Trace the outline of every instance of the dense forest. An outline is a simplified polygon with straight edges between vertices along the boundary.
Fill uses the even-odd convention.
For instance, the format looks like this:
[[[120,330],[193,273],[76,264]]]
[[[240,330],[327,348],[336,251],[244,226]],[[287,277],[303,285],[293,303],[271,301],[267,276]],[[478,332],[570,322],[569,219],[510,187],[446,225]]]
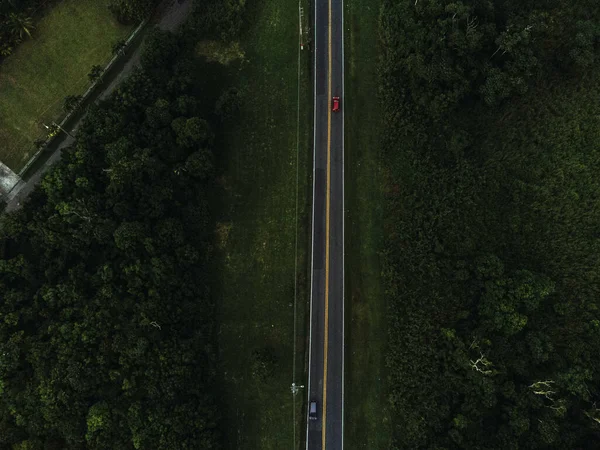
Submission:
[[[389,309],[389,346],[387,360],[390,383],[389,401],[393,411],[394,449],[532,449],[536,448],[577,449],[600,447],[600,178],[600,103],[600,4],[594,1],[518,0],[384,0],[380,18],[382,53],[380,65],[381,92],[385,94],[386,138],[383,153],[387,165],[385,283]]]
[[[201,87],[202,62],[194,54],[194,40],[202,35],[232,33],[239,27],[240,8],[229,14],[227,4],[216,0],[197,10],[180,35],[155,31],[148,40],[140,67],[106,100],[91,108],[72,146],[63,151],[61,160],[49,171],[22,209],[1,217],[0,228],[0,448],[28,450],[48,449],[211,449],[220,448],[220,417],[217,399],[215,309],[211,288],[214,276],[210,266],[214,225],[211,197],[215,194],[214,142],[221,125],[221,116],[236,111],[227,90],[216,103],[212,92],[208,97]]]

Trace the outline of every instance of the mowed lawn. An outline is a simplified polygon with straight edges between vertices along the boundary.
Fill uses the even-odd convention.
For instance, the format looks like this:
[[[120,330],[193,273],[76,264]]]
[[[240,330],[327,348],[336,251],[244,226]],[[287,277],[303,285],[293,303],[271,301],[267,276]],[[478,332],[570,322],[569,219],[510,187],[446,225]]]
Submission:
[[[345,398],[345,446],[350,449],[381,450],[391,448],[391,428],[386,387],[385,355],[387,338],[385,294],[382,287],[380,255],[383,250],[384,226],[383,220],[384,194],[386,189],[384,164],[380,159],[382,119],[378,96],[377,61],[379,0],[345,0],[346,48],[345,124],[346,202],[346,321]]]
[[[305,384],[304,372],[306,311],[308,297],[307,284],[307,248],[309,244],[310,180],[312,169],[312,96],[309,52],[302,53],[300,148],[297,162],[298,3],[290,0],[260,0],[247,3],[245,22],[247,26],[239,40],[244,62],[232,64],[230,77],[243,96],[240,115],[227,131],[219,150],[223,173],[221,183],[226,193],[218,226],[221,286],[218,302],[221,326],[219,332],[220,376],[224,384],[222,399],[226,437],[225,448],[233,450],[242,449],[278,450],[298,448],[305,435],[305,417],[306,391],[297,394],[295,407],[290,389],[293,375],[294,340],[296,340],[296,371],[298,384]],[[297,278],[298,283],[296,321],[297,333],[294,337],[294,277],[296,265],[295,239],[296,227],[296,180],[297,168],[299,183]]]
[[[34,141],[45,134],[40,122],[49,123],[60,118],[64,96],[72,94],[82,94],[89,85],[87,75],[94,64],[104,65],[110,60],[112,44],[119,39],[127,37],[133,27],[119,25],[108,9],[109,0],[63,0],[43,11],[45,16],[37,22],[32,39],[28,39],[17,48],[14,54],[0,64],[0,160],[16,172],[23,167],[34,151]]]

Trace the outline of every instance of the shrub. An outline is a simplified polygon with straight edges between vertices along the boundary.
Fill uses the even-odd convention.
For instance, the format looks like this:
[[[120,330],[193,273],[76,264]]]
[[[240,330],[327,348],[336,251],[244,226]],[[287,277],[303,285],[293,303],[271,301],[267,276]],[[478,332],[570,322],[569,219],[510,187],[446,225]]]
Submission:
[[[104,70],[100,65],[93,65],[88,75],[89,80],[93,83],[94,82],[98,80],[102,77]]]
[[[77,108],[82,100],[82,96],[80,95],[70,95],[65,97],[64,101],[63,106],[64,111],[68,113],[69,112]]]
[[[239,90],[233,87],[222,93],[218,100],[217,99],[215,110],[217,115],[223,120],[229,120],[235,117],[235,116],[239,111],[241,103],[241,96]]]
[[[138,22],[140,22],[150,15],[154,7],[157,3],[157,0],[114,0],[110,3],[109,8],[116,17],[118,21],[124,24],[128,24]]]

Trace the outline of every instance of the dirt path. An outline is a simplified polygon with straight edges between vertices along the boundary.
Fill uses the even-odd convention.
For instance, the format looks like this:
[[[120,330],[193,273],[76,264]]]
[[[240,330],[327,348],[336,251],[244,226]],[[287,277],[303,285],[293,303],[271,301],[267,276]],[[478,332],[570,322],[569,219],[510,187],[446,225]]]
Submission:
[[[60,159],[62,149],[67,147],[73,144],[75,140],[71,137],[67,137],[57,148],[44,164],[33,174],[29,177],[28,181],[20,180],[7,197],[7,205],[5,211],[9,212],[16,209],[20,208],[21,204],[33,190],[42,178],[44,174],[56,161]],[[159,15],[154,22],[156,26],[163,30],[173,31],[186,20],[192,10],[193,0],[166,0],[158,7]],[[143,48],[143,40],[131,54],[128,60],[121,71],[111,82],[97,98],[104,99],[110,95],[118,86],[133,70],[139,63]],[[75,132],[84,119],[85,114],[73,126],[72,132]]]

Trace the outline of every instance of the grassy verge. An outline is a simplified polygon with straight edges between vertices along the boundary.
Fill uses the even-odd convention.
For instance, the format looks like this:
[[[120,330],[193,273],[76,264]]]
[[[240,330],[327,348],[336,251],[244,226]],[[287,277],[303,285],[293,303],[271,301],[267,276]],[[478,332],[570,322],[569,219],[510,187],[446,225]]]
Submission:
[[[21,44],[13,55],[5,60],[0,67],[0,140],[3,144],[0,148],[0,160],[17,172],[34,153],[33,142],[44,133],[40,122],[53,122],[62,112],[63,97],[72,94],[81,94],[89,84],[87,76],[93,64],[105,64],[111,57],[111,47],[115,41],[128,35],[132,28],[119,25],[107,9],[108,0],[64,0],[47,10],[46,16],[37,23],[33,38]]]
[[[346,431],[345,442],[347,448],[376,450],[389,448],[391,437],[386,399],[384,357],[387,338],[385,319],[386,307],[381,281],[378,255],[382,248],[383,234],[382,212],[384,187],[379,155],[381,122],[377,96],[377,52],[373,51],[378,45],[378,22],[379,2],[370,0],[345,0],[346,46],[345,128],[346,194],[346,293],[346,340],[347,352],[345,362],[346,375],[345,390]]]
[[[240,48],[233,53],[243,54],[243,62],[232,63],[228,74],[243,96],[241,116],[227,132],[221,147],[222,184],[225,194],[218,226],[222,283],[220,295],[220,330],[219,337],[221,377],[224,384],[223,403],[226,449],[277,449],[299,447],[304,435],[304,392],[297,394],[295,408],[291,393],[294,341],[294,293],[296,218],[296,178],[298,169],[299,217],[297,269],[298,277],[296,356],[297,383],[303,384],[305,327],[307,298],[307,251],[309,232],[309,179],[312,100],[307,53],[302,55],[299,158],[297,166],[297,108],[298,12],[297,3],[272,0],[248,3],[246,18],[247,28],[240,38]],[[205,51],[211,45],[199,45]]]

